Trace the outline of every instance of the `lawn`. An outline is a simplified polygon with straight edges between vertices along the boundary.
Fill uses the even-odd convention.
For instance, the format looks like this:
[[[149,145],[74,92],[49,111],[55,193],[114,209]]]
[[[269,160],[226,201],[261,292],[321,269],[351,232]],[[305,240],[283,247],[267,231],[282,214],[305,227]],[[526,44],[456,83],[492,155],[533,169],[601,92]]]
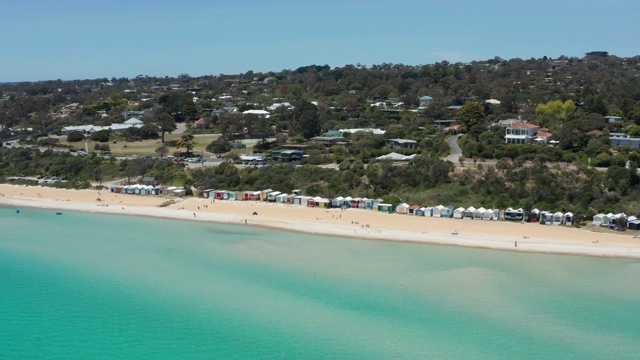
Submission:
[[[158,156],[154,151],[162,145],[159,139],[128,142],[119,139],[115,145],[112,140],[107,143],[110,147],[113,156],[130,156],[134,155],[145,156],[145,155]],[[214,140],[218,138],[218,135],[213,135],[206,134],[202,135],[194,135],[195,146],[193,152],[197,154],[202,154],[205,156],[213,155],[205,150],[206,146]],[[185,149],[180,149],[174,146],[169,146],[168,143],[179,140],[181,135],[175,134],[165,134],[165,142],[169,149],[169,154],[179,151],[183,151]],[[66,141],[66,138],[60,138],[60,143],[66,145],[70,145],[79,150],[84,150],[85,146],[85,142],[78,142],[70,143]],[[88,150],[93,152],[95,143],[97,143],[88,138]]]

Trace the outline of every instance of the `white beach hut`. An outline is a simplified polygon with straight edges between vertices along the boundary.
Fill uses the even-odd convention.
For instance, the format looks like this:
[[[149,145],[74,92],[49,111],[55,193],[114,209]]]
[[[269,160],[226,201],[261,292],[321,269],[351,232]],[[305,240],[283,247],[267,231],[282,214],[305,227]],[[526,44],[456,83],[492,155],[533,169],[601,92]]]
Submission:
[[[482,215],[482,220],[488,221],[492,220],[494,214],[493,210],[489,209],[485,209]]]
[[[473,220],[482,220],[483,218],[484,212],[487,210],[483,207],[481,207],[473,211]]]
[[[563,215],[563,221],[564,225],[571,226],[573,223],[573,213],[569,212],[568,212]]]
[[[470,218],[468,219],[473,219],[473,215],[476,210],[476,208],[472,206],[471,206],[467,208],[466,208],[463,213],[463,219]]]
[[[594,216],[592,221],[592,225],[598,226],[602,225],[603,221],[603,220],[606,216],[605,214],[601,213]]]
[[[511,208],[507,208],[504,213],[504,216],[505,220],[519,221],[523,220],[524,214],[524,210],[521,208],[515,209]]]
[[[433,212],[433,217],[440,217],[442,216],[442,212],[445,208],[445,206],[441,205],[437,205],[439,206],[434,207]]]
[[[461,207],[454,209],[453,216],[454,219],[462,219],[464,215],[465,208]]]
[[[431,207],[426,207],[425,210],[425,216],[428,217],[432,217],[433,215],[433,209],[435,208]]]
[[[282,194],[282,192],[277,191],[273,191],[267,194],[267,201],[272,202],[276,202],[276,199],[278,195]]]
[[[540,214],[541,220],[540,222],[544,221],[544,224],[547,225],[552,225],[553,221],[553,213],[546,211],[541,211]]]
[[[396,208],[396,212],[399,214],[407,214],[408,210],[410,206],[406,203],[400,203]]]
[[[276,202],[279,203],[285,203],[286,201],[286,199],[289,195],[285,193],[281,193],[276,196]]]
[[[565,215],[561,212],[557,212],[553,214],[552,226],[553,225],[561,225],[563,220],[563,215]]]

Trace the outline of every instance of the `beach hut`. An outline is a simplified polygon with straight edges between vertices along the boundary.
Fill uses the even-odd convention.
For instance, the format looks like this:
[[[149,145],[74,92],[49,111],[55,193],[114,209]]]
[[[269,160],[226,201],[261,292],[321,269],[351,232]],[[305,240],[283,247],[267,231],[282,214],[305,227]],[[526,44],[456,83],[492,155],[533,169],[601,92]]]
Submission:
[[[172,195],[179,197],[186,196],[186,190],[183,188],[174,188],[176,189],[172,190]]]
[[[535,207],[532,211],[531,209],[529,221],[530,222],[534,223],[539,221],[540,212],[541,211],[536,208]]]
[[[234,191],[229,191],[228,194],[228,200],[231,201],[235,201],[238,197],[238,193]]]
[[[261,196],[261,192],[259,191],[254,191],[249,194],[249,196],[248,200],[251,201],[260,201]]]
[[[561,212],[556,212],[553,214],[552,221],[552,225],[561,225],[563,220],[563,215],[565,215]]]
[[[467,208],[466,208],[463,213],[463,219],[470,218],[468,219],[473,219],[473,214],[476,210],[476,208],[472,206],[471,206]]]
[[[441,211],[441,217],[444,218],[452,218],[454,209],[455,208],[451,205],[446,205]]]
[[[212,189],[206,189],[202,191],[202,197],[205,198],[209,198],[209,193],[214,190]]]
[[[357,198],[358,201],[357,208],[363,209],[365,208],[365,204],[368,199],[366,198]]]
[[[296,190],[292,190],[292,194],[298,196],[302,195],[302,191],[298,189],[294,189]]]
[[[481,207],[473,211],[472,216],[473,220],[482,220],[484,213],[486,209],[483,207]]]
[[[453,216],[454,219],[461,219],[465,216],[464,215],[465,208],[461,207],[457,207],[459,208],[454,209]]]
[[[343,206],[344,197],[340,196],[335,198],[334,197],[331,201],[331,204],[333,208],[339,208]]]
[[[317,197],[315,198],[314,198],[316,206],[316,207],[325,208],[331,208],[331,200],[330,200],[326,198]]]
[[[361,200],[361,198],[352,198],[350,202],[349,207],[354,208],[358,208]]]
[[[342,208],[349,208],[351,207],[351,203],[353,199],[352,197],[348,196],[343,199],[343,203]]]
[[[442,211],[446,208],[442,205],[439,205],[433,208],[433,217],[441,217],[442,213]]]
[[[491,209],[485,209],[482,215],[482,220],[489,221],[493,219],[494,215],[494,211]]]
[[[598,214],[597,214],[593,217],[592,224],[593,225],[598,226],[602,225],[604,218],[606,218],[606,215],[602,213]]]
[[[522,208],[515,209],[511,208],[507,208],[504,213],[504,216],[505,220],[516,221],[522,221],[524,217],[524,212]]]
[[[497,209],[492,209],[492,220],[496,220],[495,221],[499,220],[500,216],[500,210],[496,208]]]
[[[408,209],[407,207],[407,215],[415,215],[416,210],[420,209],[420,206],[418,205],[412,205],[411,207],[410,205]]]
[[[241,199],[243,201],[247,201],[251,200],[251,197],[252,191],[242,191],[241,194],[242,195],[238,198]]]
[[[425,207],[421,207],[421,208],[415,210],[414,215],[419,216],[425,216],[425,209],[426,209]]]
[[[302,205],[302,197],[304,196],[299,195],[292,197],[292,204],[295,205]]]
[[[377,210],[379,204],[383,203],[382,199],[375,199],[371,201],[373,202],[372,203],[371,208],[373,210]]]
[[[272,202],[276,202],[276,197],[281,194],[283,193],[278,191],[274,191],[267,194],[267,201]]]
[[[628,221],[627,226],[630,230],[640,230],[640,219],[636,219]]]
[[[267,201],[267,198],[268,194],[274,191],[273,189],[267,189],[260,191],[260,201]]]
[[[371,210],[373,207],[373,199],[370,199],[364,198],[362,204],[362,208],[366,210]]]
[[[111,186],[110,188],[110,192],[115,193],[115,189],[116,187],[115,186]]]
[[[573,213],[569,212],[567,212],[563,214],[563,224],[569,226],[571,226],[573,223]]]
[[[313,198],[307,199],[307,202],[306,206],[309,207],[315,207],[316,205],[316,198],[315,198],[311,197]]]
[[[377,210],[380,211],[386,212],[390,212],[394,211],[394,207],[393,204],[381,203],[380,202],[377,206]]]
[[[545,225],[552,225],[553,221],[553,213],[546,211],[541,211],[540,216],[541,222],[545,221],[544,222]]]
[[[425,212],[424,216],[427,217],[432,217],[433,215],[433,207],[426,207],[425,210]]]
[[[406,203],[400,203],[396,208],[396,212],[399,214],[407,214],[410,206]]]
[[[302,196],[301,199],[301,206],[315,206],[315,202],[314,201],[312,205],[309,205],[310,201],[314,200],[313,199],[313,197],[307,196]]]
[[[274,200],[278,203],[285,203],[288,196],[288,194],[282,193],[281,193],[276,196],[276,200]]]
[[[287,204],[291,204],[293,200],[294,197],[295,196],[290,194],[285,197],[284,202]]]

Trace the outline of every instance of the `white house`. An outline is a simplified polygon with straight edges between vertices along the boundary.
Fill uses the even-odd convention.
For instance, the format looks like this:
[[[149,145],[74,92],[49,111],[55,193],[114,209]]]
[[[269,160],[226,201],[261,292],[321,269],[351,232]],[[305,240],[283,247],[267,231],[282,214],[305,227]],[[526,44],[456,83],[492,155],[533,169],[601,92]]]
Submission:
[[[522,122],[517,122],[506,128],[505,142],[511,144],[532,144],[540,127],[535,125]]]
[[[458,219],[462,219],[464,215],[465,208],[461,207],[454,209],[453,216],[453,218]]]
[[[607,123],[621,123],[623,122],[623,118],[619,116],[614,116],[610,115],[604,117]]]

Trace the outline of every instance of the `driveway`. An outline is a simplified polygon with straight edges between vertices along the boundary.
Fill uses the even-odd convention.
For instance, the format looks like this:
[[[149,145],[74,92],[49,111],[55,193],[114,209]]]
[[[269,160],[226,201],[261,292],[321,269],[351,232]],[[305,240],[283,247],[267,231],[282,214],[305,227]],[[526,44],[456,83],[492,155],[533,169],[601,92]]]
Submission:
[[[457,143],[458,140],[460,135],[455,135],[447,139],[447,142],[452,151],[452,153],[443,159],[446,161],[450,161],[456,164],[458,163],[459,159],[462,154],[462,150],[460,148]]]

